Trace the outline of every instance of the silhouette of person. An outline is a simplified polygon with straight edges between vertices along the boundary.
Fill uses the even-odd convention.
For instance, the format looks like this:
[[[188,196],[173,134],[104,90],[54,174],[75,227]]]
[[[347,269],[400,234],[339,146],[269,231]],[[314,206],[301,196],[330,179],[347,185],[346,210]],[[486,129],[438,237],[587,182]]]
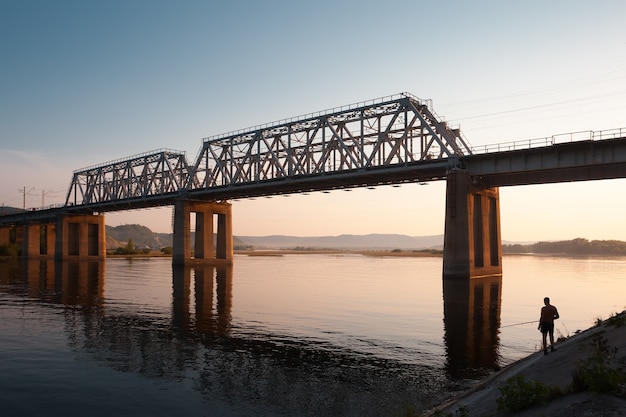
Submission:
[[[544,355],[548,355],[547,344],[547,337],[549,333],[549,335],[551,346],[551,351],[557,351],[554,347],[554,320],[559,318],[559,314],[557,308],[550,304],[550,300],[549,297],[544,297],[544,305],[541,309],[540,319],[538,328],[542,333],[542,338]]]

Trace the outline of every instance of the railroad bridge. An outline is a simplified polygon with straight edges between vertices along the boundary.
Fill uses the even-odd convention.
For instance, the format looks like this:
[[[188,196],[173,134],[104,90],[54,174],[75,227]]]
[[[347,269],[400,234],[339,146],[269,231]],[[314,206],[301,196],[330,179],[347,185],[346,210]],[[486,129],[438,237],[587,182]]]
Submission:
[[[197,262],[233,262],[233,249],[231,199],[416,182],[443,181],[447,182],[443,276],[463,278],[502,274],[499,198],[499,186],[620,178],[626,177],[626,128],[598,132],[588,131],[537,139],[472,148],[458,129],[452,129],[434,113],[431,102],[403,93],[205,138],[193,164],[188,161],[184,152],[162,149],[74,171],[64,205],[0,215],[0,244],[20,243],[23,257],[53,257],[57,260],[105,259],[105,216],[106,212],[161,206],[174,206],[174,242],[172,262],[176,265]],[[196,223],[195,241],[191,242],[191,215]]]

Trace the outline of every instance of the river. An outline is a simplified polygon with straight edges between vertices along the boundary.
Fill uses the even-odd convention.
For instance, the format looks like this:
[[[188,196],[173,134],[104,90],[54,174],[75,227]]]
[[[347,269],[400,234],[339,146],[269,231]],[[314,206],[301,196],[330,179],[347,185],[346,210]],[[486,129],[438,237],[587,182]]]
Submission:
[[[440,257],[370,257],[354,254],[292,254],[281,256],[236,256],[233,266],[173,268],[169,258],[110,259],[105,262],[0,261],[0,402],[5,416],[335,416],[403,416],[430,408],[489,373],[537,350],[541,340],[535,325],[544,296],[550,296],[562,316],[556,325],[556,335],[567,336],[593,325],[595,320],[625,309],[626,258],[577,258],[538,256],[504,256],[502,277],[448,282],[442,280],[442,262]]]

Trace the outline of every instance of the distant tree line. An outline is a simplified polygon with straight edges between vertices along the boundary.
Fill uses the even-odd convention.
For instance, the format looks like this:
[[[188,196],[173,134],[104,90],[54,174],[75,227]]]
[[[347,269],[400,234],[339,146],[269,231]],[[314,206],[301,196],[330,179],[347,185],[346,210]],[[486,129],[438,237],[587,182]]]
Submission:
[[[114,252],[115,254],[122,255],[127,255],[146,254],[150,253],[150,249],[148,248],[139,249],[133,242],[132,239],[128,239],[128,241],[126,245],[121,247],[118,247]]]
[[[518,244],[506,245],[502,245],[503,253],[507,253],[511,254],[516,253],[558,254],[579,255],[626,256],[626,242],[615,240],[590,240],[582,238],[575,239],[566,241],[544,242],[539,242],[527,245]]]

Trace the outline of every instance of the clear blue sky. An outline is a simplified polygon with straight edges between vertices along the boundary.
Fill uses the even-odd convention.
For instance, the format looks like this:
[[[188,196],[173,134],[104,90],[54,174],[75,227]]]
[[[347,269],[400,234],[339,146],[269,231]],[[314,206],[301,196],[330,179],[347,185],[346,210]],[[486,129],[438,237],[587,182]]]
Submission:
[[[385,1],[182,1],[70,1],[0,0],[0,204],[21,207],[26,186],[26,207],[40,206],[43,193],[45,204],[63,203],[73,170],[159,148],[184,150],[193,161],[204,137],[311,112],[406,91],[433,100],[436,112],[454,126],[459,125],[472,146],[578,131],[626,128],[626,1]],[[236,235],[325,235],[379,233],[430,235],[443,233],[445,184],[437,183],[423,186],[415,185],[234,202],[234,227]],[[626,204],[625,179],[598,182],[501,188],[502,237],[506,240],[568,239],[577,237],[626,240],[626,223],[622,218]],[[107,224],[141,223],[158,232],[171,232],[171,208],[107,214]]]

